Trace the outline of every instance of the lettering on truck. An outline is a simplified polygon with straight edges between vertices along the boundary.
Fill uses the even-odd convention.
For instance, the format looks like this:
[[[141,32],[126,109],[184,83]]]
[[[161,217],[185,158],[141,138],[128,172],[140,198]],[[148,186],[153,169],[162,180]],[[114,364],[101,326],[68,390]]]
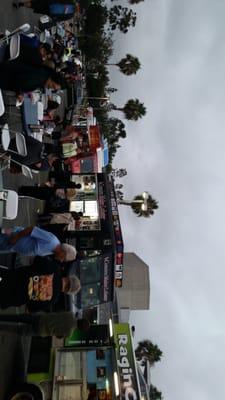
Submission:
[[[129,358],[127,357],[128,353],[127,346],[128,340],[128,336],[125,334],[119,334],[118,336],[119,350],[119,359],[117,362],[120,369],[120,378],[122,382],[124,393],[125,400],[137,400],[137,394],[135,389],[134,388],[134,374],[132,369],[130,366]]]

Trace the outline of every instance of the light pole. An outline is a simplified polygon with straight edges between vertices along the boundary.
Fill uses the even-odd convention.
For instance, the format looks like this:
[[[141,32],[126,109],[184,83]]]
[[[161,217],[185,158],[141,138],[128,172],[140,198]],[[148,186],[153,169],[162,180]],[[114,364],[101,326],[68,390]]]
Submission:
[[[110,102],[110,96],[107,96],[103,97],[84,97],[83,99],[88,101],[91,100],[99,100],[98,106],[97,108],[93,106],[94,110],[100,110],[104,108],[102,107],[106,107]]]
[[[138,197],[142,197],[140,198],[131,200],[133,201],[123,200],[119,200],[119,204],[129,205],[131,206],[137,204],[141,206],[141,210],[146,212],[147,210],[148,212],[148,202],[151,196],[150,195],[147,191],[145,191]]]
[[[133,200],[128,200],[117,198],[118,204],[130,206],[134,213],[138,215],[138,216],[149,217],[154,214],[154,210],[158,209],[158,204],[156,200],[154,200],[150,194],[146,191],[145,191],[133,198]]]

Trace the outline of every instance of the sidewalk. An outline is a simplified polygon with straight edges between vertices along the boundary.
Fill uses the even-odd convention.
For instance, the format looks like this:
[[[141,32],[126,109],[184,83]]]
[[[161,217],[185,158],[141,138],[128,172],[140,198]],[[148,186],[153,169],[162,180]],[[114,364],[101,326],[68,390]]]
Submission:
[[[42,213],[44,206],[44,201],[33,199],[20,198],[19,201],[18,214],[16,219],[12,220],[3,220],[3,228],[9,227],[20,226],[26,227],[31,226],[35,226],[37,218],[37,213]],[[37,174],[34,181],[27,178],[22,175],[15,175],[11,174],[7,171],[4,171],[3,176],[3,187],[6,189],[11,189],[17,191],[20,186],[25,185],[34,185],[35,181],[37,182],[46,181],[46,174]],[[0,265],[6,266],[10,268],[12,264],[13,254],[0,254]],[[29,257],[16,256],[20,260],[22,264],[29,264]]]
[[[5,397],[8,390],[14,386],[15,378],[19,379],[24,373],[24,367],[27,356],[29,353],[29,338],[20,337],[15,334],[6,334],[0,333],[0,400],[5,400]],[[29,21],[33,27],[39,16],[28,9],[21,9],[17,11],[12,8],[12,1],[8,0],[1,0],[1,6],[2,12],[0,16],[1,29],[0,30],[2,33],[6,29],[12,30],[22,24]],[[17,221],[18,224],[23,224],[28,225],[34,222],[34,212],[39,206],[39,204],[29,205],[26,200],[23,204],[21,202],[19,209],[19,215]],[[14,189],[23,183],[25,178],[9,175],[8,173],[4,173],[4,177],[3,180],[5,188],[10,188]],[[19,309],[11,308],[6,311],[9,312],[19,312]],[[10,223],[14,225],[15,220]]]
[[[0,332],[0,400],[4,400],[7,393],[15,384],[16,380],[23,380],[29,354],[30,338],[18,336],[17,334]],[[0,14],[0,22],[1,26],[0,31],[3,32],[7,29],[12,30],[24,23],[29,22],[32,28],[36,24],[40,15],[34,13],[30,10],[23,8],[17,10],[13,9],[11,0],[1,0],[1,9],[5,11]],[[44,204],[41,200],[21,199],[19,202],[18,216],[15,220],[9,221],[4,220],[3,227],[7,227],[19,225],[24,227],[36,224],[36,216],[38,211],[42,212]],[[35,176],[35,181],[32,181],[20,175],[12,175],[4,171],[3,178],[3,187],[17,191],[18,187],[24,184],[27,185],[46,181],[46,174],[42,173]],[[12,124],[11,128],[21,131],[21,117],[19,113],[12,118]],[[58,111],[62,117],[64,114],[64,109],[67,105],[66,98],[63,97],[61,106]],[[11,308],[4,312],[11,313],[22,312],[22,308]],[[0,264],[7,265],[7,259],[10,260],[10,257],[0,256]],[[17,110],[13,109],[15,115]],[[0,309],[0,314],[4,313]]]
[[[28,361],[31,338],[17,335],[12,333],[4,333],[0,331],[0,400],[4,400],[7,393],[18,381],[24,380]],[[25,226],[35,225],[36,219],[36,215],[38,210],[42,211],[43,207],[43,202],[39,200],[21,199],[19,202],[18,216],[15,220],[9,221],[4,221],[3,226],[14,226],[18,225]],[[12,189],[17,191],[18,187],[24,184],[33,184],[35,183],[20,175],[13,175],[4,170],[3,179],[4,188]],[[0,255],[0,265],[11,266],[12,255]],[[0,310],[0,313],[18,313],[23,311],[22,307],[18,308],[12,307],[4,311]],[[27,258],[20,256],[20,260],[23,264],[27,264]],[[36,181],[40,181],[41,177],[36,176]]]
[[[29,358],[29,353],[31,338],[11,333],[5,333],[1,332],[0,335],[0,396],[0,400],[5,400],[5,397],[8,392],[16,383],[24,380],[28,362]],[[7,309],[7,313],[16,313],[23,311],[18,308],[13,307]],[[2,314],[5,312],[1,311],[0,313]]]

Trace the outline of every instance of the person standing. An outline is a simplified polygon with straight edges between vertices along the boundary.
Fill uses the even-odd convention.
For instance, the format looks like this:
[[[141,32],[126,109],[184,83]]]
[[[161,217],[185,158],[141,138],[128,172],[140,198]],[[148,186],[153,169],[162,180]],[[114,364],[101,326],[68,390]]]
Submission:
[[[17,227],[16,232],[4,233],[0,233],[0,253],[12,252],[16,252],[28,256],[45,256],[53,254],[56,260],[63,262],[71,261],[75,260],[77,254],[76,249],[72,246],[65,243],[61,244],[55,235],[49,232],[37,227],[26,227],[28,228]]]
[[[0,268],[0,308],[4,309],[13,306],[18,306],[25,305],[30,312],[39,311],[48,311],[57,301],[61,293],[64,293],[69,295],[76,294],[80,291],[81,287],[80,280],[75,275],[67,276],[62,276],[62,272],[60,266],[54,260],[47,258],[36,257],[33,264],[29,266],[17,268],[14,270],[4,268]]]

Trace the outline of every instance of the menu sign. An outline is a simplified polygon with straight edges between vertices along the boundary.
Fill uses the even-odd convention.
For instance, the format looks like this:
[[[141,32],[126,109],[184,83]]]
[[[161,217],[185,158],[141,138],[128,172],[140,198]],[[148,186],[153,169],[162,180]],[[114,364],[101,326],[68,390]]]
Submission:
[[[98,185],[98,193],[99,207],[99,211],[100,219],[105,221],[106,220],[108,215],[107,210],[106,198],[105,193],[105,186],[104,182],[99,182]]]

